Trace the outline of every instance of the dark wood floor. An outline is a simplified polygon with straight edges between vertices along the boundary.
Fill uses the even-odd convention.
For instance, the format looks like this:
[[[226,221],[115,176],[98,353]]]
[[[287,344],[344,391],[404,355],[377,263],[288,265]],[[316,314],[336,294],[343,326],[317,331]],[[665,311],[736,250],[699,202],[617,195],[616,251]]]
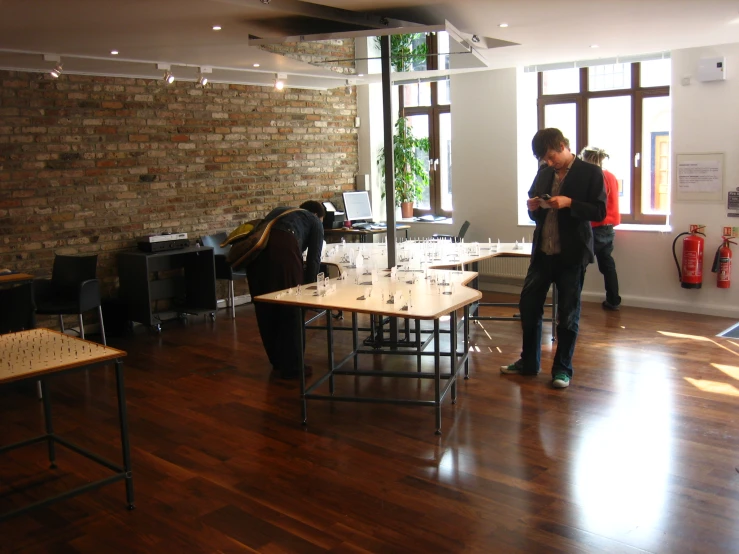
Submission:
[[[126,511],[121,482],[0,524],[0,550],[31,552],[578,552],[739,552],[739,340],[714,338],[734,320],[631,308],[605,313],[598,304],[584,304],[572,387],[557,391],[549,389],[550,342],[543,348],[544,370],[536,379],[499,375],[498,365],[516,360],[520,346],[520,329],[515,322],[490,322],[472,327],[472,378],[460,385],[458,404],[444,403],[442,437],[435,437],[432,408],[311,402],[307,430],[299,425],[298,383],[274,379],[262,351],[251,306],[239,308],[235,322],[221,314],[215,323],[198,318],[165,325],[162,335],[145,332],[110,342],[128,351],[126,370],[137,510]],[[69,375],[51,382],[57,432],[113,459],[119,460],[113,372]],[[0,457],[0,512],[106,474],[105,470],[61,448],[58,470],[48,470],[44,447],[38,444]],[[42,429],[42,411],[31,387],[0,389],[0,445],[24,438]],[[367,393],[378,388],[398,396],[429,395],[431,382],[343,378],[340,389]],[[309,332],[308,362],[317,368],[325,361],[325,336]],[[377,357],[375,367],[400,363]]]

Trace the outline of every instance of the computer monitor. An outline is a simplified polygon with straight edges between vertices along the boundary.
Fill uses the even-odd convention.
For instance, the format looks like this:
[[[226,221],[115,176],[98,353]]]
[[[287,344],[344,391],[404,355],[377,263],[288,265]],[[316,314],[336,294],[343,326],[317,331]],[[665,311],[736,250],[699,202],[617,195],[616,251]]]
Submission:
[[[343,197],[346,219],[350,221],[372,220],[372,210],[368,193],[367,191],[353,191],[351,192],[343,192]]]

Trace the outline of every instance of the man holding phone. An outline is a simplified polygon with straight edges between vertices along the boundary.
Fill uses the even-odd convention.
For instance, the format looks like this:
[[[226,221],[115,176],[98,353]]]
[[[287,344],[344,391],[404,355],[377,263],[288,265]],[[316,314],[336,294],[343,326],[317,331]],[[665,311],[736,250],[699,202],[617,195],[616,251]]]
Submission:
[[[581,289],[585,267],[594,260],[592,231],[589,221],[602,221],[606,212],[606,198],[602,171],[597,167],[580,160],[571,152],[569,142],[558,129],[549,128],[538,131],[532,141],[532,149],[535,156],[546,163],[546,167],[540,168],[528,193],[527,207],[531,218],[536,224],[532,245],[531,259],[519,302],[523,339],[521,358],[514,363],[500,368],[502,374],[537,375],[540,370],[543,309],[551,283],[556,284],[558,295],[557,347],[552,368],[552,387],[557,388],[568,388],[573,373],[572,360],[579,327]]]

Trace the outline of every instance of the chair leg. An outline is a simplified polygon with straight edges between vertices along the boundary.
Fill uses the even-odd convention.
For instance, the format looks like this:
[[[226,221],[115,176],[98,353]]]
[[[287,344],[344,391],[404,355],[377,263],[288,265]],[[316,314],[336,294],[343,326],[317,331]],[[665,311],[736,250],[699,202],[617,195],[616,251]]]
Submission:
[[[82,314],[78,314],[79,323],[80,331],[80,338],[84,340],[86,338],[85,337]]]
[[[36,382],[37,386],[37,395],[39,400],[43,399],[42,387],[41,386],[41,382],[40,380]]]
[[[98,312],[103,344],[107,346],[106,337],[104,327],[103,315],[101,306],[98,306]]]
[[[59,316],[59,322],[62,335],[63,333],[64,335],[65,330],[64,326],[63,317],[60,313]]]
[[[235,302],[234,285],[234,281],[230,279],[229,284],[229,294],[231,306],[231,313],[232,319],[235,319]]]

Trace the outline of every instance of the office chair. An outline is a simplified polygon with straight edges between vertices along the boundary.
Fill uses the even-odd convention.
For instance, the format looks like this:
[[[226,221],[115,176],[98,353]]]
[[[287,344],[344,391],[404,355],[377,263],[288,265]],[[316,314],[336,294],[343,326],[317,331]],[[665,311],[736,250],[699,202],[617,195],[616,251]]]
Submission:
[[[35,328],[36,324],[35,315],[35,307],[33,295],[33,284],[30,282],[13,287],[0,289],[0,305],[2,308],[0,311],[0,334],[11,333]]]
[[[230,303],[232,320],[235,318],[235,306],[234,279],[246,279],[246,269],[233,270],[230,265],[226,260],[228,254],[231,247],[231,244],[223,248],[220,246],[227,238],[227,232],[221,232],[213,235],[201,237],[201,242],[203,246],[213,247],[214,251],[216,279],[229,280],[229,296],[228,300]]]
[[[64,332],[63,315],[77,314],[79,319],[80,337],[85,338],[82,314],[97,307],[103,343],[107,344],[105,335],[103,318],[101,306],[101,294],[99,281],[96,277],[97,255],[85,256],[77,256],[55,255],[51,279],[39,279],[33,280],[37,314],[58,315],[61,331]]]
[[[465,235],[470,225],[469,221],[465,220],[461,227],[457,236],[438,234],[433,234],[432,238],[436,239],[449,240],[456,242],[461,242]]]

